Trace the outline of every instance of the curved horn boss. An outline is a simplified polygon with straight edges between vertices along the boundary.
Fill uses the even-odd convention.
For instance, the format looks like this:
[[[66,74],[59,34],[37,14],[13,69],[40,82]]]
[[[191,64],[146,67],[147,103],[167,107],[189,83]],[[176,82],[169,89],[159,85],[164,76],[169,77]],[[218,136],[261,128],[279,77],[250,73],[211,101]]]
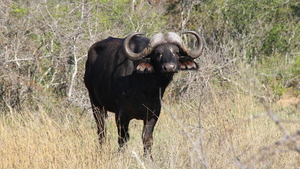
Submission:
[[[144,50],[139,53],[135,53],[131,50],[129,44],[130,46],[130,41],[134,36],[139,35],[145,35],[144,33],[136,32],[137,33],[133,33],[127,36],[124,41],[123,47],[125,50],[126,56],[131,60],[135,61],[140,60],[148,56],[152,51],[155,47],[161,44],[166,43],[166,42],[164,39],[164,35],[161,33],[157,33],[151,37],[151,38],[148,45]]]

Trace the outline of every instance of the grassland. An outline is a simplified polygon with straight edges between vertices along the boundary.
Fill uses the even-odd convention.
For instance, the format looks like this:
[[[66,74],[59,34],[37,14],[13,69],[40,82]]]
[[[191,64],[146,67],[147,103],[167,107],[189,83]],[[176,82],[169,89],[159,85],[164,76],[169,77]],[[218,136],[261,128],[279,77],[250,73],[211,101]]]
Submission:
[[[161,116],[155,130],[154,136],[155,140],[153,150],[154,162],[142,157],[142,146],[141,139],[142,121],[133,120],[130,125],[131,138],[125,150],[118,152],[117,133],[113,114],[109,114],[107,121],[108,134],[106,143],[99,149],[95,128],[94,120],[90,111],[83,113],[67,108],[54,108],[51,112],[41,109],[37,111],[24,110],[19,113],[12,113],[2,114],[0,120],[0,127],[1,147],[0,154],[1,158],[0,167],[5,168],[129,168],[175,168],[296,168],[300,165],[299,156],[299,110],[294,107],[285,107],[274,105],[273,111],[278,118],[282,119],[278,125],[269,117],[261,103],[256,101],[253,97],[240,94],[236,94],[233,98],[222,98],[214,96],[211,104],[203,105],[195,101],[164,104]],[[280,130],[279,125],[283,127],[287,135]]]

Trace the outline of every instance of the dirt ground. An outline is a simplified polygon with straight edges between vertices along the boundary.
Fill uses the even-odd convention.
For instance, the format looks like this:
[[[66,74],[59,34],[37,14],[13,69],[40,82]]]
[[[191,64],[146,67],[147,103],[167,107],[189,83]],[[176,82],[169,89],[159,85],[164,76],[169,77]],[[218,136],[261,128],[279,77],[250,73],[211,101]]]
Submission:
[[[277,102],[278,105],[285,107],[295,106],[298,109],[300,109],[300,96],[299,91],[297,94],[296,92],[292,90],[287,90],[289,91],[285,92]]]

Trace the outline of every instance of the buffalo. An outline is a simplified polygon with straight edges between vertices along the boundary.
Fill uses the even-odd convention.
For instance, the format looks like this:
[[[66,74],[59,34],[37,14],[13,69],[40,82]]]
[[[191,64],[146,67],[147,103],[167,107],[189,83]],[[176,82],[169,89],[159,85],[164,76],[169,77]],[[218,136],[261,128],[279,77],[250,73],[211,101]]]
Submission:
[[[198,32],[192,31],[186,31],[182,34],[192,34],[197,40],[195,49],[189,49],[178,34],[171,32],[165,34],[161,33],[154,34],[150,39],[146,37],[136,35],[145,35],[138,32],[128,35],[125,39],[110,37],[95,43],[89,48],[84,79],[85,86],[88,90],[94,116],[97,126],[97,132],[100,144],[102,144],[106,133],[105,126],[105,119],[107,116],[107,111],[115,113],[115,119],[118,130],[118,141],[120,149],[129,139],[128,127],[130,120],[134,119],[143,120],[143,125],[142,138],[144,149],[144,155],[151,155],[151,147],[153,143],[153,131],[161,110],[161,99],[167,86],[171,81],[174,74],[180,70],[197,70],[199,65],[193,60],[200,56],[203,50],[203,38]]]

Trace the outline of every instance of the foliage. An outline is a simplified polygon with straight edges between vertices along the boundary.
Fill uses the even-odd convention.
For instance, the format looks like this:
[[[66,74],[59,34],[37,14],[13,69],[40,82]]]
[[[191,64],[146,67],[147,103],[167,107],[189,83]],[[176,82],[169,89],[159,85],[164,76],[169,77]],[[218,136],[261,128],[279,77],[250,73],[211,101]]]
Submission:
[[[299,13],[295,10],[299,8],[299,2],[295,0],[289,1],[279,0],[271,1],[267,0],[255,1],[246,1],[238,0],[222,1],[212,0],[195,4],[192,9],[189,16],[190,18],[186,25],[191,28],[198,29],[206,35],[208,45],[217,45],[218,47],[225,46],[230,49],[232,45],[241,47],[239,51],[235,51],[235,57],[241,57],[243,56],[250,61],[257,59],[263,59],[269,56],[279,54],[284,55],[294,53],[299,50]]]
[[[41,99],[39,92],[43,91],[60,98],[64,97],[68,100],[77,100],[79,94],[86,93],[82,81],[86,52],[89,46],[94,42],[109,36],[123,37],[130,32],[145,32],[150,36],[156,32],[191,30],[198,30],[205,36],[207,47],[207,54],[214,57],[201,60],[201,64],[214,63],[216,68],[222,66],[229,60],[240,58],[255,64],[263,63],[265,59],[286,57],[284,65],[291,66],[293,76],[284,76],[298,81],[296,68],[297,62],[293,63],[295,55],[299,50],[300,43],[299,11],[299,3],[295,0],[290,1],[276,0],[271,2],[263,0],[256,4],[251,1],[232,0],[228,1],[219,0],[199,1],[192,0],[184,1],[173,1],[157,4],[151,4],[146,1],[115,0],[111,1],[104,0],[99,2],[95,0],[89,1],[74,0],[68,1],[49,0],[44,2],[38,1],[8,1],[2,2],[1,11],[1,34],[0,56],[2,77],[0,86],[1,92],[1,110],[12,106],[27,103],[25,93]],[[181,97],[187,92],[186,79],[178,83],[176,95]],[[283,81],[269,81],[273,85],[283,88],[291,84],[286,77]],[[232,74],[231,68],[223,66],[222,73]],[[196,81],[206,77],[204,73],[202,78],[196,77],[190,77]],[[220,74],[213,74],[217,79]],[[293,80],[293,86],[297,85]],[[77,91],[73,88],[81,88]],[[10,101],[4,101],[10,97]]]

